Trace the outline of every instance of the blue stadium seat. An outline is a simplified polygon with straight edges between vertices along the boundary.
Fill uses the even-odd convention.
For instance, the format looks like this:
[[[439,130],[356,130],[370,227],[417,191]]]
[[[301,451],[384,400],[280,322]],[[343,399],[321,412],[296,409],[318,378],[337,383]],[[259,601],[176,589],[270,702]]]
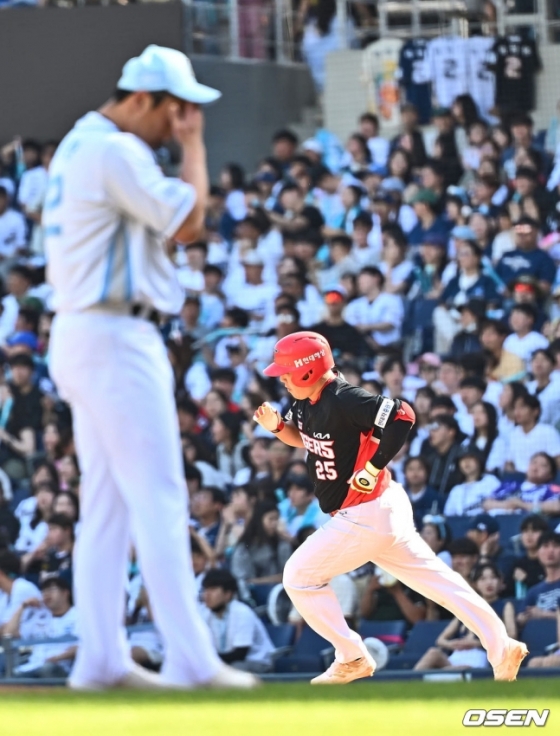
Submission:
[[[251,585],[249,588],[251,596],[257,606],[266,606],[269,594],[276,584],[272,583],[270,584],[259,584]]]
[[[384,642],[388,646],[393,645],[403,645],[405,641],[406,629],[407,626],[405,620],[385,621],[378,621],[360,620],[358,628],[358,632],[363,639],[370,637],[374,637]]]
[[[328,665],[329,661],[332,661],[334,652],[331,644],[316,633],[306,625],[303,629],[300,637],[296,642],[293,648],[292,652],[289,656],[281,657],[275,661],[275,672],[280,673],[300,672],[315,673],[323,671]],[[324,652],[332,652],[330,657]]]
[[[535,619],[527,622],[522,631],[521,636],[521,640],[525,642],[529,650],[530,656],[540,656],[544,654],[546,647],[553,644],[558,641],[557,623],[555,619]]]
[[[526,515],[524,514],[507,514],[496,517],[500,528],[500,542],[502,546],[506,545],[509,540],[514,536],[520,533],[520,526]]]
[[[275,626],[275,625],[267,623],[265,627],[270,638],[273,644],[276,648],[287,647],[292,645],[295,637],[295,627],[291,624],[283,624]]]
[[[444,621],[422,621],[415,624],[409,633],[408,637],[401,653],[397,654],[391,655],[387,666],[387,670],[392,670],[411,669],[425,652],[434,645],[438,637],[451,621],[448,620]]]
[[[456,539],[464,537],[474,517],[462,516],[447,516],[446,521],[452,534],[452,539]]]

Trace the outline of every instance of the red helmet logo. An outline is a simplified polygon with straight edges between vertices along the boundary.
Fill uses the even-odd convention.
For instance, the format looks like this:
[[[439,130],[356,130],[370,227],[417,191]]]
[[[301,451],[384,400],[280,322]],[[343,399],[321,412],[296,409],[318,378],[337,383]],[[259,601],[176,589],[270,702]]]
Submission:
[[[283,338],[276,344],[274,352],[274,361],[264,371],[264,375],[277,377],[286,374],[291,374],[294,385],[301,387],[311,385],[319,380],[326,372],[334,367],[334,361],[330,347],[326,339],[317,333],[305,331],[294,333]]]

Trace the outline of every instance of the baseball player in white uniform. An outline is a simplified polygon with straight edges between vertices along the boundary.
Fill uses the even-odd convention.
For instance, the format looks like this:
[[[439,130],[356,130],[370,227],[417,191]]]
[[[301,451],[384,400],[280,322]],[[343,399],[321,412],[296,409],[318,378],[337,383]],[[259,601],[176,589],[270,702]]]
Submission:
[[[198,686],[253,687],[256,678],[223,665],[214,650],[210,636],[198,612],[188,542],[187,492],[183,473],[171,368],[156,324],[159,313],[178,314],[183,297],[165,247],[168,240],[187,242],[197,239],[203,223],[208,186],[201,105],[218,99],[221,93],[197,82],[187,56],[177,51],[152,45],[125,64],[115,95],[106,105],[80,119],[62,142],[52,162],[44,211],[48,278],[54,289],[55,318],[52,337],[51,372],[62,394],[72,405],[77,449],[83,471],[81,491],[82,524],[75,556],[75,590],[80,636],[79,652],[68,684],[75,689],[94,689],[117,685],[144,687],[168,686],[189,688]],[[132,663],[123,626],[128,550],[133,538],[166,654],[160,677],[139,669]],[[153,150],[172,137],[182,147],[183,161],[179,179],[165,178],[156,163]]]
[[[288,560],[284,570],[284,587],[298,611],[311,627],[335,646],[335,661],[326,672],[311,680],[315,684],[341,684],[374,674],[375,663],[358,634],[350,630],[329,582],[334,577],[351,571],[372,560],[406,585],[452,611],[483,643],[497,680],[514,680],[527,649],[524,644],[508,638],[505,626],[493,610],[460,576],[441,561],[415,531],[411,505],[404,489],[392,480],[386,466],[402,447],[415,420],[414,412],[406,402],[373,395],[349,384],[333,371],[334,361],[329,344],[321,335],[311,332],[297,332],[283,338],[276,344],[273,363],[264,370],[266,376],[278,376],[295,401],[284,419],[268,402],[257,409],[253,419],[288,445],[307,448],[307,463],[322,510],[333,517],[305,541]]]

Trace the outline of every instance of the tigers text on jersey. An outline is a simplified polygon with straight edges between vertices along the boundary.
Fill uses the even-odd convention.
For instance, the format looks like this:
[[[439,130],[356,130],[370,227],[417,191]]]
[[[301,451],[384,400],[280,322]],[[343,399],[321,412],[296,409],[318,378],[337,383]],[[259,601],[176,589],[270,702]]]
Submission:
[[[53,305],[57,312],[77,312],[102,304],[140,303],[172,315],[180,310],[183,292],[178,283],[174,267],[164,251],[164,240],[175,234],[194,206],[195,192],[192,186],[180,180],[165,177],[156,163],[152,150],[138,136],[120,131],[108,118],[92,111],[79,120],[60,145],[52,161],[43,213],[43,222],[48,265],[48,279],[55,291]]]
[[[377,448],[371,440],[375,420],[384,400],[382,396],[374,396],[360,388],[351,385],[339,377],[325,386],[318,401],[312,404],[309,400],[295,400],[285,419],[294,423],[308,452],[307,463],[311,478],[315,481],[315,492],[322,510],[327,513],[372,499],[372,495],[349,491],[349,482],[355,470],[364,467],[366,461],[371,459]],[[390,471],[382,470],[379,481],[381,491],[390,481]]]

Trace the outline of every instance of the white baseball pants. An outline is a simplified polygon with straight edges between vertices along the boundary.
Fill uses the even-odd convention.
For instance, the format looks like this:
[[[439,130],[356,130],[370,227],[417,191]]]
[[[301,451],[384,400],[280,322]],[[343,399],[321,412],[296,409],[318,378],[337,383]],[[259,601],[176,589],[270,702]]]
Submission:
[[[334,645],[338,662],[349,662],[363,656],[365,649],[360,637],[348,627],[329,582],[335,576],[354,570],[369,561],[376,563],[407,586],[448,609],[472,631],[477,635],[488,654],[488,659],[493,666],[501,663],[509,639],[504,624],[492,609],[470,586],[460,575],[452,570],[436,556],[415,530],[410,502],[402,486],[392,482],[387,490],[378,499],[340,511],[305,541],[288,561],[284,570],[284,586],[296,608],[312,629]]]
[[[124,628],[127,563],[131,538],[136,546],[140,567],[148,590],[157,627],[164,641],[166,654],[161,676],[166,682],[187,687],[210,680],[221,667],[208,631],[198,612],[188,537],[187,489],[184,477],[174,399],[172,372],[161,337],[153,324],[138,318],[87,312],[57,315],[54,322],[51,346],[51,373],[63,397],[70,402],[73,412],[75,440],[82,471],[81,494],[81,527],[74,558],[74,584],[80,643],[71,681],[74,686],[110,685],[122,677],[132,666]]]

